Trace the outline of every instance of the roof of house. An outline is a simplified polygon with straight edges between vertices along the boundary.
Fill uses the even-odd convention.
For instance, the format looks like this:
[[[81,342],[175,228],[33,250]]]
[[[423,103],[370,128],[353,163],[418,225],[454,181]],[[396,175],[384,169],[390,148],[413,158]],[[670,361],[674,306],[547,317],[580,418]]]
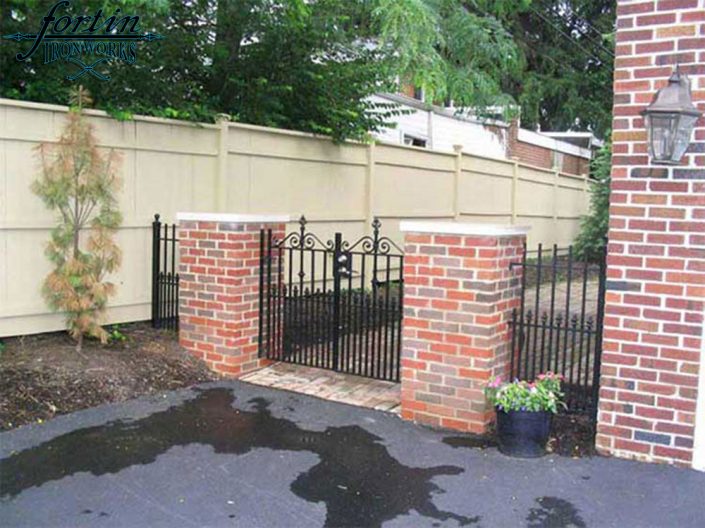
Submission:
[[[565,142],[570,143],[583,148],[588,148],[592,149],[604,147],[604,141],[601,140],[594,136],[593,132],[562,132],[542,131],[541,134],[546,135]]]
[[[591,159],[593,149],[601,147],[604,143],[589,132],[537,132],[526,129],[519,128],[518,135],[519,141],[526,142],[552,150],[585,158]],[[504,128],[510,128],[510,124],[502,120],[473,116],[467,111],[461,112],[456,108],[448,108],[427,103],[418,99],[403,94],[379,93],[375,95],[395,103],[405,106],[466,122],[483,125],[489,125]],[[497,107],[497,113],[501,113],[501,109]]]

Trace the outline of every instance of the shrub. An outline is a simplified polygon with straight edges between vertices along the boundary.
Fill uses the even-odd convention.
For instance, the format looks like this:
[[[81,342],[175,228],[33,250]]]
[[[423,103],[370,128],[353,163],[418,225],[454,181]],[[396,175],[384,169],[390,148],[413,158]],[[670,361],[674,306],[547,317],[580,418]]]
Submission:
[[[33,183],[32,189],[43,201],[48,208],[58,213],[58,223],[52,231],[45,253],[54,266],[44,282],[43,292],[51,309],[66,313],[68,333],[76,340],[76,349],[80,354],[85,334],[96,337],[104,343],[108,341],[108,334],[100,325],[108,299],[115,291],[114,285],[106,279],[107,274],[117,271],[122,255],[112,237],[121,220],[116,197],[120,182],[116,174],[118,156],[112,151],[103,155],[98,149],[92,128],[83,117],[82,109],[90,100],[85,90],[80,86],[74,93],[72,103],[63,132],[57,144],[42,143],[38,148],[42,171],[40,177]]]
[[[123,343],[127,341],[128,337],[123,333],[119,324],[116,324],[111,326],[109,330],[107,330],[108,336],[108,342],[113,343]]]
[[[576,254],[579,258],[597,262],[603,254],[608,231],[609,215],[610,182],[611,162],[611,144],[607,141],[593,161],[591,167],[592,181],[590,191],[590,206],[588,214],[581,219],[580,231],[575,241],[575,248]]]
[[[492,405],[503,411],[548,411],[557,414],[559,406],[564,405],[561,400],[563,396],[561,389],[562,376],[551,372],[539,375],[534,382],[514,380],[513,382],[503,382],[500,377],[493,377],[489,382],[485,390],[486,397]]]

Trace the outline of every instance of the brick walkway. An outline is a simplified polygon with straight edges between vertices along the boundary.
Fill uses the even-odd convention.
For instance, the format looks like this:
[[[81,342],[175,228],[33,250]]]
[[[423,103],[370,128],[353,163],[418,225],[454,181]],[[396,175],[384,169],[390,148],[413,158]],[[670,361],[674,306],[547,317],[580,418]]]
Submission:
[[[278,363],[246,375],[240,379],[248,383],[310,395],[332,401],[400,414],[400,384],[341,373],[323,369],[285,363]],[[589,281],[586,293],[586,316],[596,316],[597,281]],[[565,312],[565,300],[567,292],[566,283],[557,283],[555,292],[556,306],[556,313]],[[571,286],[571,313],[579,312],[582,298],[582,286],[576,282]],[[541,285],[539,308],[540,312],[549,311],[551,289],[551,285]],[[526,288],[526,307],[533,310],[536,292],[534,288]],[[567,368],[574,362],[571,360]]]
[[[597,303],[599,288],[598,279],[588,281],[585,296],[585,314],[586,318],[592,316],[594,319],[597,315]],[[583,294],[582,293],[582,283],[575,281],[571,284],[570,293],[570,314],[580,314],[582,305]],[[556,314],[561,313],[564,317],[565,311],[566,298],[568,294],[567,282],[557,282],[555,288],[555,305],[554,309]],[[551,284],[545,284],[540,287],[539,298],[539,314],[550,312],[551,300]],[[525,297],[525,308],[535,312],[536,288],[527,286]]]
[[[399,414],[401,391],[400,384],[345,374],[328,370],[285,363],[277,363],[273,365],[246,375],[241,380],[252,384],[287,390],[314,396],[327,400]]]

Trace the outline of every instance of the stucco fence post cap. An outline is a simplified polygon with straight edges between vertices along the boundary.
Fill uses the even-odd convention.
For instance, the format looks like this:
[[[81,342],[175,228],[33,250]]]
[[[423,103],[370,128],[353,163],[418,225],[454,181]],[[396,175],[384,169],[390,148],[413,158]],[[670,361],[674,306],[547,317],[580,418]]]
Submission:
[[[178,212],[176,216],[176,221],[197,221],[212,222],[235,223],[255,223],[259,224],[272,223],[286,223],[290,221],[290,216],[286,214],[243,214],[221,213]]]
[[[400,232],[452,234],[475,236],[484,236],[505,237],[525,235],[529,232],[531,226],[521,226],[477,223],[469,223],[438,221],[400,221]]]

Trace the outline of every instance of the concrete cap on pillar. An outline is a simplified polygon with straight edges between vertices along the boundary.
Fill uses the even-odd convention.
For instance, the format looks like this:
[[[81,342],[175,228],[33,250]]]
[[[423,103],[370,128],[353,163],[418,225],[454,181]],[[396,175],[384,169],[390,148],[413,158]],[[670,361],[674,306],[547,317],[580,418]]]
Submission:
[[[213,222],[236,223],[255,223],[259,224],[270,223],[285,223],[290,221],[290,216],[285,214],[272,214],[268,215],[254,214],[209,213],[187,212],[178,212],[176,216],[177,221],[196,221]]]
[[[450,234],[477,236],[489,236],[500,237],[524,235],[528,233],[531,227],[527,226],[500,225],[494,224],[450,222],[442,221],[400,221],[400,231],[405,232]]]

